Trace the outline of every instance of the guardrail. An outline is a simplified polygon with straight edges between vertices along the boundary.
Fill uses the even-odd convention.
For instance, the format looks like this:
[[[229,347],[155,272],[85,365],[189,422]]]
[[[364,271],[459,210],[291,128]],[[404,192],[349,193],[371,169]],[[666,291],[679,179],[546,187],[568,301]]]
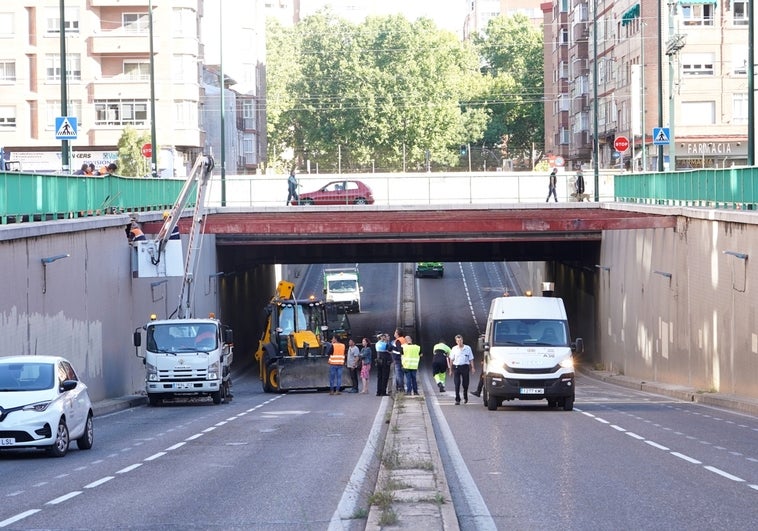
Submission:
[[[166,210],[173,205],[184,183],[184,179],[157,179],[114,176],[88,176],[0,172],[0,224],[57,219],[64,219],[112,213]],[[342,179],[360,180],[371,187],[377,205],[436,205],[544,203],[547,195],[547,172],[472,172],[436,173],[299,174],[300,193],[316,190],[331,181]],[[696,206],[753,210],[758,203],[758,169],[754,167],[632,174],[603,170],[598,181],[599,200],[675,206]],[[221,206],[223,185],[226,207],[284,207],[287,195],[287,175],[262,175],[226,176],[223,183],[218,172],[212,178],[208,196],[209,206]],[[574,173],[562,173],[558,181],[558,199],[562,202],[573,201]],[[591,170],[585,173],[586,194],[594,199],[594,179]]]
[[[185,180],[128,178],[110,175],[102,176],[92,176],[37,174],[14,172],[0,172],[0,224],[73,218],[112,213],[164,210],[173,206]]]
[[[749,210],[755,210],[758,203],[758,166],[720,169],[706,169],[670,172],[633,174],[618,174],[615,179],[615,201],[672,206],[687,206]]]

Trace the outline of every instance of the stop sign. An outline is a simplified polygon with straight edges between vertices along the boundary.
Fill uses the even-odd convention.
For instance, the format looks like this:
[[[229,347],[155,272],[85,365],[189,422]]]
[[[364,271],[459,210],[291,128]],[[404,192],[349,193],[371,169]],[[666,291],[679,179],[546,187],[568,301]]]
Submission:
[[[152,147],[151,143],[147,143],[142,146],[141,151],[143,156],[147,158],[151,158],[152,156]]]
[[[615,138],[614,143],[614,147],[616,151],[622,153],[628,150],[629,146],[629,139],[624,136],[620,136]]]

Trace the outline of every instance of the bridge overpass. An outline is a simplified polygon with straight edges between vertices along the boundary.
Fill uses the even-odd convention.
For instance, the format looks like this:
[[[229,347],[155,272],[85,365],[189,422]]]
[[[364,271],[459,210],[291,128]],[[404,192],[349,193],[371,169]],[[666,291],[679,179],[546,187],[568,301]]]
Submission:
[[[368,206],[252,208],[218,207],[210,209],[205,222],[205,232],[215,235],[219,254],[232,253],[244,263],[325,263],[355,261],[367,262],[434,261],[527,261],[579,261],[584,255],[593,265],[603,231],[654,228],[670,228],[676,226],[676,215],[641,212],[620,204],[579,203],[535,204],[430,206],[424,205],[410,207]],[[162,223],[153,213],[142,229],[149,234],[157,233]],[[180,232],[189,231],[190,219],[180,221]]]

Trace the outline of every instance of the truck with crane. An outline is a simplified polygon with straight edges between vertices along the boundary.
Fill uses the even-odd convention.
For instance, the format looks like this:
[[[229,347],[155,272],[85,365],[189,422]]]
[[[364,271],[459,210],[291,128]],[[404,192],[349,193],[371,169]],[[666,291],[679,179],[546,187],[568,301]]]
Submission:
[[[329,388],[329,369],[328,360],[331,349],[330,338],[335,334],[340,340],[349,336],[349,322],[343,312],[339,319],[334,318],[340,314],[339,309],[330,308],[329,304],[315,298],[298,299],[294,297],[295,284],[282,279],[278,284],[276,292],[265,308],[266,321],[255,357],[259,367],[259,374],[264,391],[271,393],[310,389],[320,390]],[[349,381],[346,370],[343,374],[343,382],[348,385]]]
[[[160,405],[165,399],[180,397],[186,398],[210,396],[214,404],[231,401],[231,366],[233,359],[233,331],[220,322],[212,312],[207,318],[194,317],[194,276],[201,247],[205,197],[214,164],[212,158],[200,155],[197,159],[172,209],[165,218],[162,228],[154,239],[132,242],[133,252],[134,276],[141,277],[182,276],[182,281],[178,307],[168,318],[159,320],[153,314],[148,323],[136,329],[133,338],[137,357],[141,358],[146,368],[145,388],[150,406]],[[187,254],[182,262],[182,241],[170,238],[188,201],[194,188],[195,200],[191,229],[187,237]],[[142,331],[145,331],[145,349],[141,353]]]

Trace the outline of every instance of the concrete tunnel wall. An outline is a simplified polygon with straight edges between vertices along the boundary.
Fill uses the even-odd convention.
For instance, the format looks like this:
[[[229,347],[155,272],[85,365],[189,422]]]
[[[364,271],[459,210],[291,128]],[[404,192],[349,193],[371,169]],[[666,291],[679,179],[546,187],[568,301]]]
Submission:
[[[564,262],[516,264],[521,285],[539,291],[543,281],[555,281],[555,295],[565,299],[573,337],[582,336],[587,344],[583,361],[636,378],[758,398],[758,313],[754,304],[758,273],[748,258],[758,254],[758,215],[683,209],[678,226],[671,229],[644,229],[604,232],[597,264]],[[157,279],[132,279],[130,250],[124,230],[128,216],[118,216],[0,226],[0,257],[4,270],[0,307],[0,333],[4,339],[1,355],[58,353],[72,360],[90,387],[95,400],[143,391],[144,368],[132,345],[132,333],[154,313],[164,317],[177,306],[181,278],[155,285]],[[235,330],[235,367],[251,362],[263,322],[262,309],[275,290],[274,265],[246,264],[232,249],[218,252],[209,234],[196,277],[196,316],[213,311]],[[40,259],[68,255],[44,266]]]

